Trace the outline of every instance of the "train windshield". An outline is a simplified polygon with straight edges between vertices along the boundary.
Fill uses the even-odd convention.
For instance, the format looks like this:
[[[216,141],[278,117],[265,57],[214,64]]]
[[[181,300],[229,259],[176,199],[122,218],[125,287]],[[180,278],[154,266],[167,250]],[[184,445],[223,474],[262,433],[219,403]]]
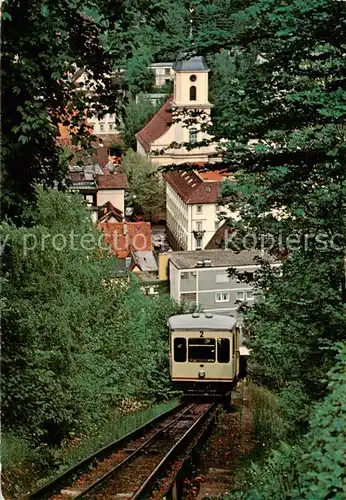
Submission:
[[[217,341],[217,359],[219,363],[228,363],[230,360],[230,340],[227,338],[219,338]]]
[[[188,341],[188,358],[189,362],[215,362],[215,351],[216,353],[215,339],[211,338],[190,338]]]

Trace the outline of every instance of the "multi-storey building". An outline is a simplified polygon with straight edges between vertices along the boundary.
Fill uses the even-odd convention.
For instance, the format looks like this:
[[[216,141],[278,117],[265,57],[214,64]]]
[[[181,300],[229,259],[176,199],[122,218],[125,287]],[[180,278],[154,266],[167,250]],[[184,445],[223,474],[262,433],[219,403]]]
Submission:
[[[173,64],[172,62],[165,62],[161,63],[154,63],[150,65],[150,67],[153,71],[155,79],[155,85],[156,87],[160,87],[168,83],[174,79],[174,75]]]
[[[166,206],[167,238],[169,243],[174,250],[203,250],[220,226],[222,216],[237,218],[237,214],[219,204],[220,191],[222,182],[230,177],[230,173],[219,171],[174,171],[163,174],[166,181]]]
[[[230,277],[228,271],[230,267],[242,273],[246,272],[249,278],[260,267],[254,258],[258,256],[265,257],[259,251],[253,250],[243,251],[237,254],[230,250],[205,250],[198,252],[173,252],[168,255],[169,265],[170,294],[176,301],[194,303],[209,312],[239,316],[237,310],[241,301],[252,305],[256,299],[256,295],[251,284],[245,283],[235,277]],[[281,263],[265,255],[272,267],[279,267]]]

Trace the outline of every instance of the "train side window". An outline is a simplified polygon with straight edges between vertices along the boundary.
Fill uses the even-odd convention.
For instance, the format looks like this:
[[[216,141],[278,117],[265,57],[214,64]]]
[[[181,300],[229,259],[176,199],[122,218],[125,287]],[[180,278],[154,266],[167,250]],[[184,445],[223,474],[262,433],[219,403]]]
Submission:
[[[230,340],[227,338],[219,338],[217,341],[217,361],[220,363],[228,363],[230,360]]]
[[[174,341],[174,361],[177,362],[186,362],[187,357],[186,348],[186,339],[184,338],[175,338]]]

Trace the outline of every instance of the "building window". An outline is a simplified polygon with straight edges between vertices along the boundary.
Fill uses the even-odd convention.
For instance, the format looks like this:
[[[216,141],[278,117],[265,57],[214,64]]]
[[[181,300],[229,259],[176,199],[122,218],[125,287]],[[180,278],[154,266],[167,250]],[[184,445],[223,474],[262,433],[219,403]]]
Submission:
[[[217,292],[215,295],[215,301],[218,302],[229,302],[229,293],[227,292]]]
[[[253,300],[254,298],[254,296],[253,291],[248,291],[247,290],[246,295],[247,300]]]
[[[169,79],[165,79],[165,84],[169,84],[171,80]]]
[[[196,302],[196,293],[182,293],[181,296],[181,301],[186,302]]]
[[[196,250],[200,250],[202,247],[202,239],[200,238],[196,238]]]
[[[220,274],[216,275],[216,283],[228,283],[230,280],[229,275],[228,277],[227,273],[223,273],[225,274]]]
[[[112,131],[114,130],[114,123],[109,123],[109,130]]]
[[[202,205],[197,205],[196,210],[197,214],[202,214],[203,210],[202,209]]]
[[[189,131],[189,140],[190,144],[195,144],[197,141],[197,129],[195,128],[191,128]]]
[[[217,341],[217,361],[220,363],[228,363],[230,360],[230,340],[227,338],[219,338]]]
[[[193,75],[190,76],[190,80],[191,82],[195,82],[197,80],[197,76],[193,74]]]
[[[236,293],[236,296],[237,300],[244,300],[244,292],[242,291],[240,291]]]
[[[165,68],[165,75],[170,75],[170,68]]]
[[[202,222],[196,222],[196,230],[198,231],[202,231]]]
[[[100,131],[104,131],[104,123],[100,123]]]
[[[190,101],[196,101],[197,99],[197,89],[195,85],[192,85],[190,88]]]
[[[177,362],[186,362],[187,354],[186,349],[186,339],[184,338],[175,338],[174,341],[174,361]]]
[[[188,279],[189,276],[187,275],[190,273],[186,272],[181,272],[181,279]]]

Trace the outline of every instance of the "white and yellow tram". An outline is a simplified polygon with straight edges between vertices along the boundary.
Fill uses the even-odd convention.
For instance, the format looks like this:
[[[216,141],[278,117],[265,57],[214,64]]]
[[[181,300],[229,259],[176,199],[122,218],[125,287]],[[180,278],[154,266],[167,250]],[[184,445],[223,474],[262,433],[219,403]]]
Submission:
[[[183,391],[185,395],[197,396],[228,397],[237,383],[239,371],[239,332],[236,326],[236,319],[230,316],[216,315],[209,313],[193,313],[173,316],[169,318],[168,325],[170,332],[170,373],[173,387]]]

